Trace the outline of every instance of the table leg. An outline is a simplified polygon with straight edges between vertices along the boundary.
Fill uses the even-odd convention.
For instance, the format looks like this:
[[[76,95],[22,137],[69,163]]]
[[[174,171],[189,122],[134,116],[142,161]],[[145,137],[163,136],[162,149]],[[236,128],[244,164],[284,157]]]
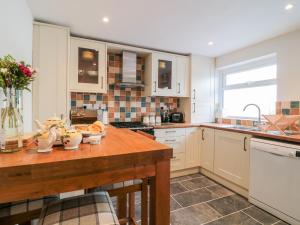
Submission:
[[[170,225],[170,160],[166,160],[157,162],[156,167],[156,176],[151,178],[150,183],[150,225]]]

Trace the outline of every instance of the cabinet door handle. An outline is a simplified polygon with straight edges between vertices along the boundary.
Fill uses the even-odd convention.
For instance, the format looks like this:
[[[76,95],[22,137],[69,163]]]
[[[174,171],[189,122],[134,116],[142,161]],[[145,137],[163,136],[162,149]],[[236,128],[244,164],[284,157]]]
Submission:
[[[171,131],[165,131],[165,133],[175,133],[177,131],[175,130]]]
[[[180,94],[181,90],[180,91],[181,87],[179,82],[178,85],[178,94]]]
[[[101,89],[103,89],[104,85],[104,80],[102,75],[101,80]]]
[[[165,140],[165,142],[176,142],[176,140],[174,139],[172,140]]]
[[[156,89],[157,82],[155,80],[154,83],[154,92],[156,93],[157,90]]]
[[[197,90],[193,89],[193,99],[195,100],[196,91]]]
[[[247,151],[246,146],[247,137],[244,137],[244,149],[242,150]]]
[[[204,138],[204,129],[202,129],[202,141],[206,140]]]
[[[193,103],[193,113],[197,112],[196,111],[195,106],[196,103]]]
[[[172,159],[175,160],[176,158],[176,156],[173,156]]]

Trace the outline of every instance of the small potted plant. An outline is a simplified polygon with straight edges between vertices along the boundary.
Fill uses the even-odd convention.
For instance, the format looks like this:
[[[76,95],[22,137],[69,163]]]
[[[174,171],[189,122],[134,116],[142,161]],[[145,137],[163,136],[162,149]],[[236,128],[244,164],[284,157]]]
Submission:
[[[23,130],[23,124],[22,117],[19,110],[17,106],[20,100],[21,93],[24,89],[30,91],[29,87],[30,83],[34,80],[35,76],[35,71],[28,65],[23,62],[17,62],[12,56],[8,55],[0,59],[0,88],[2,88],[5,97],[4,102],[5,106],[1,110],[1,128],[4,133],[4,138],[0,139],[0,152],[12,152],[20,150],[23,146],[22,140]]]

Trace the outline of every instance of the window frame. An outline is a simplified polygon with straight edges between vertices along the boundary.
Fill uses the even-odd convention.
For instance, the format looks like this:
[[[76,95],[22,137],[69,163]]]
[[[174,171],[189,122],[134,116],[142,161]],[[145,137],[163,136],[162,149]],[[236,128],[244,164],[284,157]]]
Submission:
[[[232,116],[228,116],[228,115],[224,117],[223,113],[224,103],[224,91],[229,90],[256,87],[273,85],[277,85],[277,74],[275,79],[271,79],[259,81],[254,81],[246,83],[236,84],[230,85],[226,85],[226,78],[229,74],[241,72],[249,70],[258,69],[260,68],[269,66],[274,65],[278,66],[277,63],[277,59],[276,54],[273,54],[269,55],[244,62],[235,64],[225,67],[217,69],[219,76],[220,81],[219,84],[219,106],[222,113],[221,117],[225,118],[234,119],[247,119],[251,120],[256,119],[258,119],[254,117]],[[245,105],[247,104],[249,103],[245,103]]]

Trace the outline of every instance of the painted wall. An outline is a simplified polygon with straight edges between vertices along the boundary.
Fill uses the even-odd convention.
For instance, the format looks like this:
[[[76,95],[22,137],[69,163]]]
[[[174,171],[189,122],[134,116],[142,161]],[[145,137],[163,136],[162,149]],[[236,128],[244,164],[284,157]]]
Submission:
[[[0,10],[0,25],[1,29],[0,42],[0,57],[7,54],[10,54],[19,61],[24,61],[30,64],[32,63],[32,27],[33,29],[32,20],[33,20],[31,12],[27,4],[26,0],[0,0],[1,9]],[[25,132],[31,131],[32,127],[32,98],[31,93],[24,91],[23,105],[24,113],[24,128]]]
[[[266,55],[273,53],[277,53],[278,73],[278,78],[277,101],[285,101],[300,100],[300,91],[299,87],[300,81],[300,30],[297,31],[286,34],[257,44],[222,56],[216,58],[216,66],[217,68],[226,66],[258,57]]]

